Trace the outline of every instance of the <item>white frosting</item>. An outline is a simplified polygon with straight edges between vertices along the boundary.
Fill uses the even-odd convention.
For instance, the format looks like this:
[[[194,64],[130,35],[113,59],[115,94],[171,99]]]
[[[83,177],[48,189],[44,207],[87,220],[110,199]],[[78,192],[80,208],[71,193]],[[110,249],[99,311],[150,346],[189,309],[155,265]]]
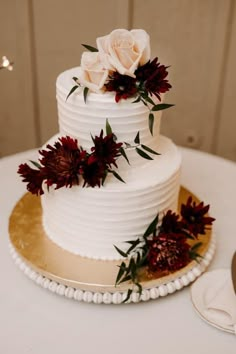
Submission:
[[[160,144],[159,148],[162,154],[139,168],[130,168],[122,176],[126,183],[122,183],[113,177],[106,181],[105,185],[100,188],[84,188],[80,185],[56,190],[52,188],[48,192],[45,187],[45,193],[42,197],[43,217],[43,224],[49,238],[63,248],[73,253],[92,258],[103,259],[118,259],[122,256],[114,249],[114,244],[124,250],[129,246],[124,241],[133,240],[143,235],[147,228],[158,212],[161,216],[169,209],[176,210],[179,188],[179,176],[181,160],[180,155],[175,145],[167,138],[160,136]]]
[[[129,246],[125,241],[134,240],[143,235],[147,228],[158,212],[161,218],[168,209],[176,210],[180,183],[179,179],[181,160],[180,155],[175,145],[168,139],[159,135],[160,121],[161,112],[156,112],[153,137],[149,130],[148,118],[149,110],[142,102],[132,103],[134,99],[122,100],[116,104],[114,93],[97,94],[89,92],[85,104],[82,89],[77,90],[66,100],[68,94],[74,84],[72,77],[76,77],[78,68],[73,68],[59,75],[56,83],[60,135],[68,135],[78,139],[79,144],[89,151],[93,143],[91,137],[100,134],[101,129],[105,129],[107,118],[119,142],[126,142],[134,146],[134,140],[139,130],[141,143],[160,153],[160,157],[153,154],[154,160],[148,161],[139,156],[134,148],[126,150],[131,165],[128,165],[123,156],[118,159],[118,172],[126,183],[124,184],[111,175],[107,177],[105,185],[100,188],[82,188],[82,180],[81,185],[57,190],[45,188],[45,193],[42,197],[43,219],[43,226],[49,238],[64,249],[79,255],[97,259],[121,259],[120,254],[115,250],[114,245],[124,250]],[[52,144],[56,140],[55,136],[48,142]]]
[[[100,134],[101,129],[105,130],[106,122],[107,118],[113,131],[116,135],[119,142],[125,142],[133,144],[138,131],[140,132],[140,137],[141,143],[155,150],[159,149],[158,148],[161,111],[155,112],[155,118],[154,122],[153,136],[150,134],[148,122],[149,110],[142,102],[136,103],[132,103],[134,99],[121,100],[118,104],[115,101],[115,97],[114,93],[95,94],[89,91],[86,104],[84,100],[83,94],[80,88],[78,89],[66,100],[67,95],[75,84],[71,77],[77,76],[78,68],[74,68],[61,73],[56,82],[59,124],[59,131],[61,135],[68,135],[78,139],[79,144],[85,149],[90,149],[92,145],[91,134],[94,136]],[[130,150],[127,154],[132,166],[145,164],[145,160],[140,158],[134,150]]]

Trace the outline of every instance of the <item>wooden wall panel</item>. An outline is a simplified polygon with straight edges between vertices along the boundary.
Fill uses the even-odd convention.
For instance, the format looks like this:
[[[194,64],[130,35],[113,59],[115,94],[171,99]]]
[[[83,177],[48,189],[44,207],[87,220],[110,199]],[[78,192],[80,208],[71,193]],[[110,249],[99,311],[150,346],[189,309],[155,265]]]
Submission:
[[[80,43],[95,45],[96,37],[107,34],[115,28],[119,26],[126,26],[128,22],[128,1],[104,0],[97,1],[89,0],[85,2],[76,0],[39,0],[41,1],[33,0],[33,9],[35,46],[37,65],[37,81],[38,93],[41,142],[44,142],[51,136],[58,131],[57,115],[55,93],[55,81],[59,73],[74,66],[79,66],[81,55],[84,50]]]
[[[24,0],[0,0],[0,58],[5,55],[15,62],[14,69],[12,72],[5,70],[0,70],[0,156],[11,154],[23,150],[37,146],[34,110],[34,100],[32,74],[31,49],[29,14],[28,9],[28,1]]]
[[[133,0],[133,12],[132,27],[145,29],[151,34],[152,56],[158,56],[161,62],[167,65],[171,65],[170,71],[170,77],[173,88],[170,93],[166,95],[165,102],[176,103],[175,107],[163,112],[162,129],[163,133],[173,138],[178,144],[201,149],[207,151],[211,151],[214,136],[215,120],[215,109],[217,102],[222,66],[224,57],[225,39],[229,18],[230,0],[170,0],[166,1],[158,0]]]
[[[5,54],[15,61],[14,72],[0,71],[0,156],[41,145],[58,130],[55,90],[55,83],[57,75],[64,70],[80,64],[80,59],[83,49],[82,42],[94,45],[96,37],[108,33],[115,28],[144,28],[151,34],[152,57],[158,56],[161,62],[170,65],[170,80],[173,86],[172,91],[166,95],[165,101],[177,104],[174,108],[163,112],[162,132],[179,144],[215,153],[236,160],[236,121],[234,117],[234,93],[236,89],[236,78],[234,66],[236,58],[236,7],[235,0],[118,0],[89,0],[85,2],[81,0],[0,0],[0,57]]]
[[[219,87],[219,106],[217,107],[216,118],[216,140],[213,147],[213,151],[219,155],[236,161],[236,98],[236,71],[235,67],[236,63],[236,2],[232,0],[231,16],[228,31],[228,38],[227,36],[228,45],[226,48],[226,56],[222,73],[222,83]]]

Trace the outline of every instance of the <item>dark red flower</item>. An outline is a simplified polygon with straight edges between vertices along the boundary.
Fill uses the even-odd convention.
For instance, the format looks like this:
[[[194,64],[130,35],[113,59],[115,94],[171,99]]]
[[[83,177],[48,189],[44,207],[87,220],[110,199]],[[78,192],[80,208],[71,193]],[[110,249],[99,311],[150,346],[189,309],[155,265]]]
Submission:
[[[196,202],[192,201],[192,197],[189,197],[186,204],[182,204],[181,208],[181,212],[182,220],[184,227],[187,230],[193,235],[196,237],[200,234],[205,234],[207,224],[208,225],[212,225],[212,224],[215,219],[205,215],[207,214],[209,209],[209,205],[204,206],[203,202],[202,202],[197,205]]]
[[[92,187],[98,186],[99,188],[101,185],[102,180],[104,177],[106,172],[104,164],[99,163],[96,158],[92,155],[90,155],[84,162],[82,167],[81,168],[81,173],[84,180],[84,184],[83,187],[87,186]]]
[[[190,247],[186,242],[186,238],[183,234],[167,233],[160,233],[159,235],[148,241],[148,251],[147,260],[149,269],[154,272],[157,271],[175,271],[185,266],[189,263],[190,259],[189,251]]]
[[[94,143],[94,146],[90,149],[92,150],[93,160],[96,160],[99,164],[107,167],[107,166],[111,167],[112,164],[116,166],[117,168],[116,160],[120,155],[120,149],[122,145],[122,143],[116,143],[115,141],[115,137],[113,133],[109,134],[104,137],[103,136],[103,130],[101,130],[100,136],[95,136],[95,138],[92,138]]]
[[[170,210],[168,210],[166,214],[164,216],[160,227],[160,231],[166,233],[178,233],[182,231],[183,225],[181,221],[179,219],[179,215],[178,215]]]
[[[165,92],[169,90],[171,86],[166,78],[168,74],[167,69],[167,67],[158,63],[158,58],[156,58],[151,61],[149,61],[145,64],[144,65],[139,67],[135,72],[136,77],[138,81],[142,83],[141,88],[143,85],[143,89],[152,96],[153,95],[155,95],[160,101],[161,99],[160,94]]]
[[[105,85],[107,91],[112,91],[116,92],[115,101],[119,102],[121,98],[126,99],[130,97],[134,97],[137,94],[136,79],[129,76],[120,74],[117,72],[113,72],[108,81]]]
[[[49,145],[46,146],[48,150],[43,150],[39,152],[43,157],[40,161],[43,167],[44,173],[46,177],[46,182],[48,186],[55,184],[57,189],[63,187],[63,186],[70,187],[74,184],[79,184],[79,177],[81,165],[86,158],[87,152],[77,147],[77,139],[73,139],[67,136],[60,138],[53,146]]]
[[[44,193],[42,187],[42,183],[44,179],[44,177],[42,169],[37,169],[39,170],[33,169],[26,163],[20,165],[17,172],[23,177],[23,182],[27,182],[27,190],[31,192],[32,194],[41,195]]]

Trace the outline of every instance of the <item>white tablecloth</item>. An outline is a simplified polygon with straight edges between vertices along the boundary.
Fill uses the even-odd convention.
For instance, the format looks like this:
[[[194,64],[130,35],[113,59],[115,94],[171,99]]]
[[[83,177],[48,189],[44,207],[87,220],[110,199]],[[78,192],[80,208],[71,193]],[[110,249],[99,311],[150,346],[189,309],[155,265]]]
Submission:
[[[23,354],[30,353],[37,354],[88,353],[119,354],[123,353],[136,354],[157,354],[174,353],[209,354],[236,353],[236,339],[234,335],[223,332],[203,322],[195,312],[191,302],[189,287],[163,298],[148,302],[128,305],[99,305],[76,302],[57,295],[43,289],[28,279],[14,264],[8,252],[8,219],[14,205],[25,191],[25,186],[16,174],[17,166],[22,162],[36,157],[36,151],[30,151],[8,157],[0,160],[0,274],[1,281],[0,290],[0,354]],[[215,230],[217,237],[217,251],[209,270],[220,268],[229,268],[232,255],[236,247],[236,164],[211,155],[182,148],[183,159],[182,184],[191,190],[205,202],[211,204],[211,215],[216,217]]]

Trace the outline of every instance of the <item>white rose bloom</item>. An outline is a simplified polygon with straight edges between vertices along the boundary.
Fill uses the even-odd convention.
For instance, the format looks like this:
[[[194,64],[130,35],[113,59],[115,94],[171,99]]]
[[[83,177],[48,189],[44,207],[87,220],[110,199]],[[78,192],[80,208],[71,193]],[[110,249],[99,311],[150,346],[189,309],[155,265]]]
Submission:
[[[89,88],[91,91],[96,92],[98,93],[102,91],[104,85],[108,77],[108,70],[104,68],[104,66],[100,59],[100,56],[98,52],[85,52],[82,54],[81,61],[81,65],[78,72],[78,80],[80,84],[84,86]]]
[[[97,45],[100,55],[101,61],[103,61],[105,67],[109,70],[117,71],[121,74],[130,76],[135,77],[134,73],[139,65],[144,65],[150,58],[150,39],[148,34],[144,30],[138,29],[129,31],[124,29],[118,29],[113,31],[107,36],[97,38]]]

